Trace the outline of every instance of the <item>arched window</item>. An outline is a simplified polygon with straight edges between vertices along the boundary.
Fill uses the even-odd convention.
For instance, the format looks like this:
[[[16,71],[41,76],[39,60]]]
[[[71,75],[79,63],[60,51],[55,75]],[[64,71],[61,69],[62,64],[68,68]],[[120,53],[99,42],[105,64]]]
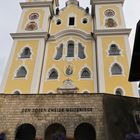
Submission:
[[[22,58],[30,58],[31,54],[30,48],[27,47],[25,48],[24,49],[20,56]]]
[[[122,89],[121,88],[117,88],[115,92],[115,96],[116,95],[122,96],[124,94]]]
[[[122,73],[122,69],[120,65],[116,63],[112,66],[111,71],[112,75],[121,75]]]
[[[49,75],[49,79],[58,79],[58,74],[57,70],[53,68],[54,69],[50,70]]]
[[[120,50],[116,44],[111,44],[109,51],[109,55],[120,55]]]
[[[105,25],[107,27],[111,27],[109,28],[113,27],[116,27],[117,25],[116,21],[112,18],[108,18],[107,20],[106,18]]]
[[[87,58],[86,57],[84,50],[85,49],[80,42],[78,45],[78,57],[81,59]]]
[[[83,68],[82,72],[81,73],[81,78],[91,78],[91,73],[89,69],[87,68]]]
[[[23,66],[21,66],[18,70],[16,74],[16,78],[22,78],[26,77],[27,73],[27,71],[25,67]]]
[[[63,52],[63,44],[61,44],[57,49],[57,53],[55,57],[55,60],[59,60],[62,56]]]
[[[84,91],[83,94],[89,94],[89,91]]]
[[[68,44],[67,53],[67,57],[74,57],[74,42],[73,41],[69,41]]]
[[[16,92],[15,90],[13,94],[18,95],[20,95],[20,92],[16,90]]]

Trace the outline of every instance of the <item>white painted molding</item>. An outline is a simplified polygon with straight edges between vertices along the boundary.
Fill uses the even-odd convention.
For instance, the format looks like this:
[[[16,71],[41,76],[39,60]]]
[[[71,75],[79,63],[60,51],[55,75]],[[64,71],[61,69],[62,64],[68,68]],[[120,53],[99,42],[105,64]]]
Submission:
[[[101,4],[111,4],[114,3],[112,4],[122,3],[123,5],[124,1],[125,0],[90,0],[90,4],[92,5]]]
[[[52,16],[54,13],[53,5],[51,1],[42,1],[40,2],[21,2],[20,5],[22,9],[27,8],[41,7],[49,7],[51,14]]]
[[[105,35],[129,35],[131,31],[131,29],[113,29],[107,30],[101,29],[103,30],[94,30],[94,31],[95,36],[99,36],[102,35],[100,36]]]
[[[19,39],[32,38],[42,38],[47,39],[48,37],[48,33],[46,32],[29,32],[27,33],[12,33],[10,34],[13,39]]]
[[[68,35],[71,36],[71,35],[75,35],[80,37],[86,40],[92,40],[93,38],[91,35],[91,34],[86,33],[82,31],[74,29],[67,29],[69,30],[64,30],[60,32],[59,32],[56,34],[50,36],[49,40],[54,41],[52,40],[57,40],[59,38],[64,37]]]
[[[24,8],[28,8],[33,7],[31,8],[36,7],[47,7],[52,5],[52,2],[50,1],[40,1],[38,2],[21,2],[20,5],[22,9]]]

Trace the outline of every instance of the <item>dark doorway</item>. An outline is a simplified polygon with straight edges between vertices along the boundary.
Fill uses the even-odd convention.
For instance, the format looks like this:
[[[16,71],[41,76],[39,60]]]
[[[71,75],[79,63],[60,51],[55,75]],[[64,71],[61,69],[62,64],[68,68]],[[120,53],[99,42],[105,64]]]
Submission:
[[[56,123],[52,124],[49,126],[48,127],[46,130],[45,135],[45,140],[66,140],[66,131],[64,127],[60,124],[59,123]]]
[[[96,133],[94,128],[91,124],[87,123],[83,123],[81,124],[77,127],[75,131],[74,136],[76,140],[96,140]]]
[[[23,124],[18,127],[16,131],[16,135],[15,140],[35,140],[36,132],[36,130],[33,125],[29,124],[25,123],[27,124]]]

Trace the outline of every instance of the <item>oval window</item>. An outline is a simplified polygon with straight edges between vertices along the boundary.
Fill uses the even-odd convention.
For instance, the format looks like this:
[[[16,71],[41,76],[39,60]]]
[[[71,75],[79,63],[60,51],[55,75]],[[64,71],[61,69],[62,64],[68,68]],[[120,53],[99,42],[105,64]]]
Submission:
[[[85,17],[82,22],[84,24],[86,24],[88,21],[87,17],[86,19]]]
[[[59,18],[56,22],[57,25],[60,25],[61,24],[61,20]]]

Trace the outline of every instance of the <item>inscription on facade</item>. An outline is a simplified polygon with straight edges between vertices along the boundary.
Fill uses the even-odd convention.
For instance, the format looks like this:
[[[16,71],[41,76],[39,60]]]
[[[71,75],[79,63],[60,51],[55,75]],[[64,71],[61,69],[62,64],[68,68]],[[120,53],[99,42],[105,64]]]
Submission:
[[[93,110],[93,108],[23,108],[21,111],[21,113],[49,113],[50,112],[54,113],[61,112],[92,112]]]

